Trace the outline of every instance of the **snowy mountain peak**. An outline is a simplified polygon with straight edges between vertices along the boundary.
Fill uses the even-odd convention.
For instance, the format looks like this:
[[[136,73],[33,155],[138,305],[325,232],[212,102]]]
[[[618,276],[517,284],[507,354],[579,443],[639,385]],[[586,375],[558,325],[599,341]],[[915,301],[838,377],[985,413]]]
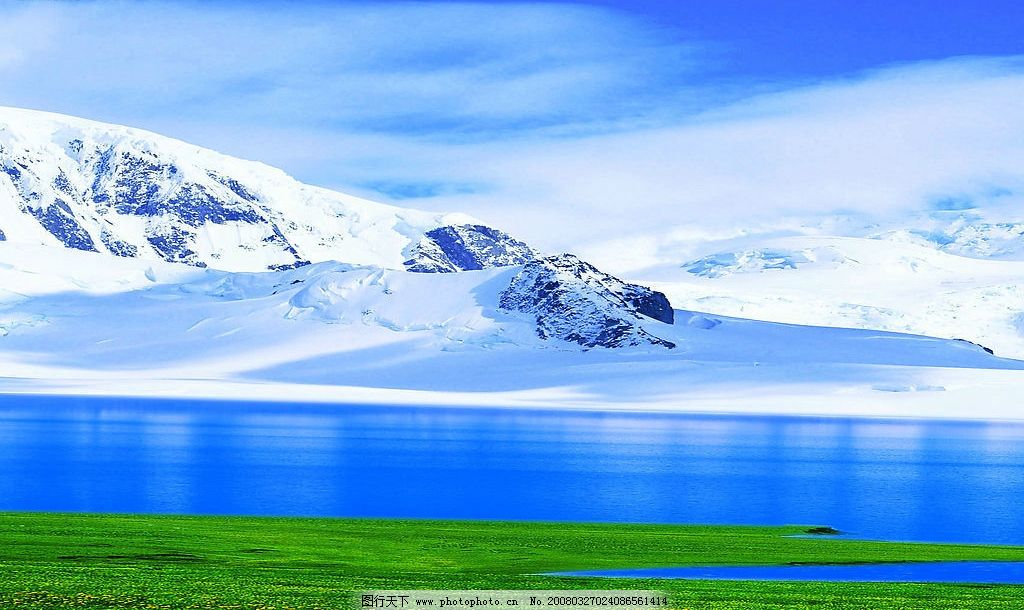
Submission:
[[[235,271],[254,271],[287,268],[325,260],[399,268],[428,231],[443,226],[468,224],[467,216],[437,214],[398,208],[302,184],[278,170],[259,163],[240,160],[141,130],[34,111],[0,108],[0,239],[109,253],[119,256],[176,262]]]
[[[806,266],[821,265],[835,266],[855,263],[833,247],[815,247],[811,246],[797,249],[777,248],[759,248],[711,254],[683,264],[682,268],[694,275],[709,278],[719,278],[736,274],[755,273],[777,270],[797,270]]]
[[[573,255],[564,254],[530,261],[512,280],[509,287],[500,294],[499,302],[501,309],[535,315],[538,334],[543,339],[553,338],[579,344],[585,347],[616,347],[649,345],[672,348],[675,344],[657,336],[658,327],[674,323],[674,313],[666,295],[641,286],[627,283],[600,271],[590,264]]]

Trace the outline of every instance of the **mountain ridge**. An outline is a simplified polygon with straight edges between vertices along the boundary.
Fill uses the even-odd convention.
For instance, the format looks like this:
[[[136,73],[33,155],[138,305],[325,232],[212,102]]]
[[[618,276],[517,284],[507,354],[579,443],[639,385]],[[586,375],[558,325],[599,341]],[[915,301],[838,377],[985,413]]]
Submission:
[[[282,171],[259,162],[238,159],[148,131],[60,115],[0,107],[0,230],[7,241],[50,244],[119,255],[213,267],[231,271],[257,271],[331,260],[400,268],[409,252],[428,230],[448,225],[479,223],[465,214],[440,214],[391,206],[300,183]]]
[[[301,184],[279,170],[257,163],[240,160],[146,131],[51,114],[0,108],[0,233],[6,241],[62,246],[70,249],[233,272],[282,271],[333,260],[337,263],[297,294],[292,306],[298,316],[311,309],[326,323],[338,323],[342,303],[358,290],[340,275],[341,271],[369,273],[356,284],[381,280],[386,269],[423,274],[447,274],[495,268],[534,265],[540,256],[532,247],[499,230],[457,214],[435,214],[385,205]],[[559,274],[563,303],[534,312],[538,338],[564,340],[584,348],[636,346],[643,342],[670,348],[675,346],[644,331],[644,309],[653,291],[615,279],[577,261],[574,272]],[[412,328],[444,327],[448,314],[437,310],[438,320],[417,322]],[[568,324],[584,328],[608,327],[608,332],[583,334],[560,329]],[[213,291],[226,296],[234,279],[226,276]],[[400,332],[411,328],[398,322],[385,324]],[[523,299],[536,301],[544,297],[524,292]],[[645,300],[623,299],[622,290]],[[573,304],[586,304],[582,310],[567,312]],[[368,304],[365,321],[376,320]],[[672,311],[661,293],[662,310]],[[605,277],[596,284],[587,277]]]
[[[861,278],[870,258],[902,265],[891,286],[912,286],[911,278],[943,280],[941,269],[959,264],[958,259],[922,254],[909,245],[886,249],[854,241],[824,241],[814,250],[801,240],[713,250],[686,270],[681,259],[667,276],[644,278],[648,286],[623,281],[570,254],[545,255],[511,236],[463,215],[426,213],[379,204],[299,183],[278,170],[137,130],[81,120],[0,109],[0,334],[0,390],[11,392],[183,395],[425,404],[587,406],[725,411],[770,408],[809,414],[859,413],[872,404],[873,413],[962,414],[962,404],[992,399],[1009,415],[1018,401],[1023,363],[995,357],[976,344],[917,335],[763,322],[700,312],[716,304],[744,316],[753,304],[744,277],[776,281],[797,273]],[[809,316],[806,289],[763,301],[789,317]],[[890,315],[852,303],[854,315]],[[1010,306],[1019,293],[1007,287],[998,302]],[[980,335],[957,332],[955,336],[975,341]],[[725,287],[732,299],[714,301]]]

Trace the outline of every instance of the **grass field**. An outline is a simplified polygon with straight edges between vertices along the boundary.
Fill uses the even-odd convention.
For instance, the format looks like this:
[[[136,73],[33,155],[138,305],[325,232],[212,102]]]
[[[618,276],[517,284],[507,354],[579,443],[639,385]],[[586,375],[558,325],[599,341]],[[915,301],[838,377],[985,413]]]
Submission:
[[[882,543],[827,538],[812,539],[783,537],[804,530],[798,527],[671,526],[492,522],[96,515],[34,513],[0,513],[0,608],[192,608],[329,609],[349,607],[352,591],[377,588],[534,589],[653,589],[668,592],[675,608],[941,608],[1016,609],[1024,607],[1024,587],[1000,586],[577,579],[531,575],[562,570],[705,564],[756,564],[955,560],[1024,560],[1024,547]]]

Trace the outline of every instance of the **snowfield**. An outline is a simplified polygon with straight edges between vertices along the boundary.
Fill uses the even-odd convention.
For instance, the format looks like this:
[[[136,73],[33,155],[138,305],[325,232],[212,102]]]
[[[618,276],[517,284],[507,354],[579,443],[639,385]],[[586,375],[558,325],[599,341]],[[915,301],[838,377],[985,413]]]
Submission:
[[[989,217],[958,201],[886,224],[846,215],[765,229],[737,228],[709,237],[709,227],[666,228],[652,256],[638,248],[615,248],[600,260],[628,282],[570,254],[545,256],[524,242],[461,214],[436,214],[390,206],[298,183],[279,170],[143,131],[48,113],[0,107],[0,392],[185,396],[316,401],[892,416],[1024,419],[1024,361],[1024,331],[1024,222]]]
[[[632,273],[630,277],[664,292],[676,307],[715,312],[724,315],[801,324],[872,329],[969,340],[987,346],[999,355],[1024,359],[1024,261],[972,258],[951,254],[916,240],[812,236],[795,236],[761,240],[735,251],[704,256],[682,265],[665,265]]]
[[[772,412],[841,415],[1020,418],[1024,362],[996,358],[971,343],[881,332],[768,323],[676,310],[673,326],[652,320],[660,336],[678,345],[674,350],[656,346],[582,350],[579,345],[538,337],[532,319],[498,309],[499,295],[522,268],[511,267],[443,274],[420,274],[369,266],[323,263],[277,272],[235,273],[44,246],[0,243],[0,392],[185,396],[312,401],[735,412]]]

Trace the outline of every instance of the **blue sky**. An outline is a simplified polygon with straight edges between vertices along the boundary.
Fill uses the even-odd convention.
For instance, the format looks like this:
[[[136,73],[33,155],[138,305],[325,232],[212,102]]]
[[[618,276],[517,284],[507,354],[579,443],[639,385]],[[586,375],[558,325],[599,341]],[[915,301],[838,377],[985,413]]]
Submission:
[[[0,105],[36,108],[140,127],[283,168],[301,180],[415,207],[467,211],[553,248],[673,227],[688,236],[686,225],[712,209],[726,222],[751,224],[786,213],[830,213],[848,209],[867,214],[921,208],[946,199],[975,201],[997,192],[1003,205],[1020,189],[1024,140],[1024,63],[1021,59],[1024,9],[1010,1],[677,1],[595,0],[575,3],[457,2],[298,3],[188,2],[0,2]]]
[[[680,36],[710,45],[720,45],[720,74],[759,79],[822,78],[895,63],[939,59],[968,55],[1011,55],[1021,52],[1020,30],[1024,20],[1024,6],[1011,0],[795,0],[720,0],[661,2],[634,0],[609,0],[590,3],[635,14],[651,23],[673,30]]]
[[[736,99],[898,64],[967,56],[1004,56],[1020,54],[1024,7],[1009,0],[962,1],[727,0],[660,2],[623,0],[547,3],[493,2],[327,2],[35,3],[0,1],[0,15],[7,14],[6,43],[0,43],[0,66],[22,67],[1,94],[15,103],[140,120],[176,112],[209,117],[233,104],[243,109],[261,99],[304,102],[292,112],[265,113],[262,118],[284,123],[459,139],[495,137],[541,129],[557,134],[672,121]]]

